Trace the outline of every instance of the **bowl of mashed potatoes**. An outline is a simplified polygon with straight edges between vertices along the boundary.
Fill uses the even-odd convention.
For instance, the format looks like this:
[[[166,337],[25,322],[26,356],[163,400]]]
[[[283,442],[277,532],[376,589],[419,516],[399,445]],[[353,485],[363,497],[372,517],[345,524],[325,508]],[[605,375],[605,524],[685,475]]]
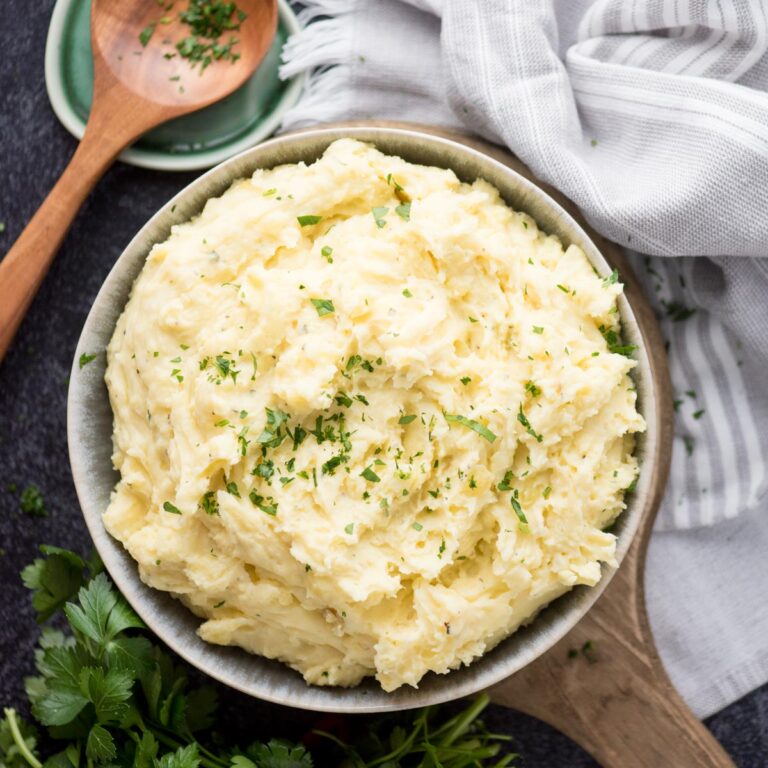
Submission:
[[[74,479],[89,529],[112,578],[153,631],[180,655],[215,678],[261,698],[298,707],[334,711],[379,711],[434,703],[478,691],[513,673],[558,641],[596,600],[627,550],[649,492],[648,461],[656,445],[655,408],[645,346],[619,276],[572,218],[540,189],[497,161],[455,142],[403,128],[318,129],[272,140],[225,163],[195,181],[154,216],[129,245],[109,275],[87,320],[76,355],[105,352],[71,378],[68,425]]]

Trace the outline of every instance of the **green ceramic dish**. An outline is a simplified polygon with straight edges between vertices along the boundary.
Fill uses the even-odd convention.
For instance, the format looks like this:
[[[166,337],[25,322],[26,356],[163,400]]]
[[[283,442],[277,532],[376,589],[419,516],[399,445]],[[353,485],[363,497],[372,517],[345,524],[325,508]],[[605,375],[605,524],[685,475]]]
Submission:
[[[285,82],[279,79],[280,54],[286,39],[300,28],[297,18],[285,0],[278,0],[279,18],[275,40],[261,65],[248,82],[230,96],[202,110],[168,122],[149,132],[119,156],[122,161],[138,166],[164,170],[193,170],[211,167],[267,138],[276,130],[285,111],[297,102],[303,83],[303,76]],[[90,0],[58,0],[53,11],[46,44],[45,71],[47,91],[54,111],[68,131],[78,138],[82,137],[91,105],[93,77],[90,35]]]

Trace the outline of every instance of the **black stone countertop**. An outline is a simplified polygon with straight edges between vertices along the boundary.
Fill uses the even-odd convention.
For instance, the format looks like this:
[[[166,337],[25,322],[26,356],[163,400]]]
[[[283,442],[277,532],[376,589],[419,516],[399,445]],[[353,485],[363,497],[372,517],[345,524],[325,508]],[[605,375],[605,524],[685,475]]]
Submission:
[[[38,632],[28,598],[17,573],[35,557],[39,543],[49,543],[85,552],[91,544],[80,514],[69,469],[65,425],[67,379],[77,337],[92,301],[107,271],[132,236],[157,208],[194,178],[194,174],[161,173],[118,164],[109,171],[84,206],[5,361],[0,366],[0,547],[4,551],[0,558],[0,706],[15,706],[27,712],[21,678],[32,671],[32,651]],[[56,180],[74,150],[75,142],[59,123],[49,105],[44,82],[45,37],[54,0],[5,0],[0,36],[0,48],[4,53],[0,67],[0,221],[6,225],[0,236],[0,253],[5,253]],[[763,687],[706,721],[741,768],[768,767],[768,686]],[[501,708],[493,708],[486,719],[494,729],[511,734],[527,768],[580,768],[596,764],[576,746],[543,723]],[[313,716],[255,701],[220,687],[227,718],[243,738],[278,734],[299,737]],[[47,518],[35,519],[20,513],[17,494],[6,489],[12,483],[20,489],[33,482],[42,489],[49,513]]]

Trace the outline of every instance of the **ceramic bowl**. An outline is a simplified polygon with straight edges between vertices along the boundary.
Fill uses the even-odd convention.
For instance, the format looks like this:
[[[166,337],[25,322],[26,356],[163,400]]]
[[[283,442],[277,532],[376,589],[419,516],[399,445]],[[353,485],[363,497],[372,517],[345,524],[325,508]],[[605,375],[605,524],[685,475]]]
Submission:
[[[557,235],[564,244],[578,243],[601,276],[609,275],[612,269],[584,231],[559,204],[528,180],[487,155],[456,142],[410,129],[386,127],[320,128],[266,142],[227,161],[198,178],[158,211],[131,241],[110,272],[89,313],[76,350],[68,398],[68,440],[74,480],[85,519],[97,549],[112,579],[148,626],[165,643],[188,662],[219,681],[261,699],[305,709],[339,712],[379,712],[433,704],[475,693],[515,673],[554,645],[578,622],[605,589],[616,569],[603,565],[603,578],[595,588],[577,587],[550,604],[530,623],[470,665],[443,675],[427,674],[416,689],[406,686],[387,694],[371,679],[352,689],[308,686],[297,672],[280,663],[233,648],[204,643],[195,632],[201,620],[169,594],[149,588],[140,580],[136,564],[120,543],[107,534],[101,519],[118,476],[112,465],[112,413],[104,380],[105,354],[80,370],[77,362],[80,354],[104,351],[151,246],[168,238],[171,227],[198,214],[209,198],[219,196],[237,179],[251,175],[256,169],[317,159],[331,142],[346,135],[375,144],[379,149],[412,162],[453,169],[464,182],[481,177],[496,186],[511,207],[529,213],[545,232]],[[636,445],[641,469],[635,492],[628,495],[628,507],[616,523],[618,562],[625,556],[652,492],[653,464],[658,449],[657,402],[647,350],[636,315],[625,297],[619,299],[625,340],[637,346],[634,377],[638,392],[638,406],[649,426]]]

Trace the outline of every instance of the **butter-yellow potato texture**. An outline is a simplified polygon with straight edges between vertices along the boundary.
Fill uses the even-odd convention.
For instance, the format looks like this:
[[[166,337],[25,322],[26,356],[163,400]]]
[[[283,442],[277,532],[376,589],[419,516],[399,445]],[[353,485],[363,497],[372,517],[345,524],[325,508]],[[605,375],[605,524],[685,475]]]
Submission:
[[[572,586],[599,582],[602,563],[614,563],[615,537],[607,529],[624,507],[624,495],[638,474],[633,435],[644,429],[631,376],[631,348],[621,345],[617,299],[623,288],[616,275],[600,278],[579,248],[542,233],[529,216],[512,211],[487,182],[461,183],[451,171],[411,164],[358,141],[337,140],[317,162],[264,169],[237,183],[151,250],[109,346],[106,378],[114,414],[114,463],[121,475],[103,521],[136,560],[145,583],[173,594],[204,620],[198,634],[211,643],[233,645],[287,663],[313,684],[352,686],[373,675],[387,692],[474,661]]]

